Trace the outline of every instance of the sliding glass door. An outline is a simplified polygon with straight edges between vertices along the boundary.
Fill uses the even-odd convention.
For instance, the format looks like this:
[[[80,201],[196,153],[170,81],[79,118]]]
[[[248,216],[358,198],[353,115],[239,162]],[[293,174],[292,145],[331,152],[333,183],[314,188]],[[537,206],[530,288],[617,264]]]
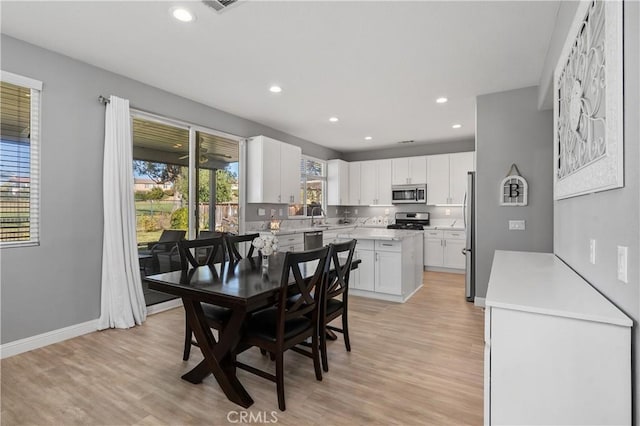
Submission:
[[[136,211],[138,251],[143,276],[180,269],[180,262],[175,242],[180,239],[211,236],[213,231],[238,233],[239,229],[239,185],[238,173],[239,161],[239,140],[215,131],[201,128],[144,113],[136,113],[132,115],[134,188]],[[148,305],[168,300],[171,296],[150,290],[145,286],[145,297]]]

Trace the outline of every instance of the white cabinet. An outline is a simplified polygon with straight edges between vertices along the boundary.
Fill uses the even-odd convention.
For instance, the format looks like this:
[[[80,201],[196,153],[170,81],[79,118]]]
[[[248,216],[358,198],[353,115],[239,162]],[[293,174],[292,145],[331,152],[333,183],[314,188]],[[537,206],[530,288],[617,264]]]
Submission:
[[[337,159],[327,161],[327,205],[349,205],[349,163],[342,160]]]
[[[355,257],[361,260],[361,262],[357,269],[357,273],[354,277],[355,279],[352,285],[353,288],[373,292],[375,288],[375,274],[376,262],[374,246],[372,240],[362,240],[357,242],[356,250],[354,254]]]
[[[301,190],[300,189],[301,174],[300,170],[301,158],[301,149],[297,146],[281,143],[280,148],[281,163],[280,167],[281,183],[281,203],[292,204],[300,203]]]
[[[352,162],[348,163],[349,171],[349,176],[348,181],[349,185],[348,194],[349,199],[347,205],[356,206],[361,204],[361,162]]]
[[[462,153],[450,154],[450,204],[463,204],[466,191],[467,191],[467,173],[474,170],[474,152],[464,152]]]
[[[462,253],[462,249],[466,246],[466,235],[464,231],[440,230],[425,230],[424,266],[433,267],[441,267],[453,269],[465,269],[465,257]]]
[[[257,136],[249,140],[247,146],[247,203],[271,203],[290,204],[299,202],[300,190],[300,171],[301,151],[299,147],[283,143],[264,136]]]
[[[421,156],[417,157],[411,157],[392,159],[392,185],[413,184],[423,184],[427,182],[427,169],[426,156]]]
[[[630,425],[632,420],[631,320],[559,259],[550,253],[495,251],[485,302],[485,425],[582,425],[587,424],[610,425]]]
[[[391,205],[391,160],[377,160],[375,161],[366,161],[360,162],[360,205]]]
[[[442,231],[425,231],[424,240],[425,240],[424,249],[424,266],[442,266],[444,262]]]
[[[427,204],[431,205],[438,204],[448,204],[449,198],[449,154],[444,154],[442,155],[432,155],[427,157]]]
[[[286,252],[290,251],[295,252],[304,250],[304,234],[300,233],[299,234],[279,235],[278,238],[278,252]]]
[[[419,270],[422,277],[421,261],[419,258],[417,267],[415,248],[419,241],[421,249],[422,237],[417,232],[415,237],[406,237],[402,240],[378,240],[358,239],[354,256],[362,261],[351,277],[351,287],[356,295],[400,302],[404,302],[411,295],[422,285],[422,279],[418,280],[415,273]]]
[[[464,152],[462,153],[434,155],[427,157],[427,202],[429,205],[440,204],[463,204],[466,190],[467,180],[467,172],[474,170],[474,152]]]
[[[393,241],[375,240],[376,267],[375,272],[375,291],[381,293],[397,295],[402,295],[402,280],[398,279],[401,272],[408,273],[412,271],[403,269],[403,256],[409,257],[409,249],[405,254],[402,251],[404,241]]]

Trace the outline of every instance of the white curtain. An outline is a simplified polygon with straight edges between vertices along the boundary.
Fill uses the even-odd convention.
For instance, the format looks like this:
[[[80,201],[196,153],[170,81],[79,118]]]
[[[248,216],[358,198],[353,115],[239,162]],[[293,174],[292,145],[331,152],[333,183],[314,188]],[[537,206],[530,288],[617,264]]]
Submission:
[[[104,227],[102,269],[101,314],[99,320],[98,329],[115,328],[127,328],[141,324],[146,318],[147,312],[142,287],[136,243],[136,227],[133,189],[132,146],[131,120],[128,101],[111,95],[106,109],[103,178]]]

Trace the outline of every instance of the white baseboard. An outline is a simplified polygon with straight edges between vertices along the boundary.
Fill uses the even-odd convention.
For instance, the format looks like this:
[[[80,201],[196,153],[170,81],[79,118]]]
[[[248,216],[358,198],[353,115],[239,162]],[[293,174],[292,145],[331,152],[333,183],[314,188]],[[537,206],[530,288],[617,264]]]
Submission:
[[[380,300],[395,302],[399,303],[403,303],[413,296],[416,292],[422,288],[422,284],[417,288],[405,298],[399,295],[393,295],[351,288],[349,288],[349,295],[364,297]]]
[[[450,273],[459,274],[465,274],[467,270],[463,269],[456,269],[441,267],[430,266],[426,266],[423,268],[425,271],[438,272]]]
[[[0,359],[2,359],[59,342],[90,333],[97,331],[98,325],[98,319],[93,320],[44,333],[0,345]]]
[[[152,305],[147,308],[147,315],[151,315],[166,311],[172,309],[179,307],[182,307],[182,299],[179,298]]]
[[[6,358],[63,341],[76,337],[94,332],[98,330],[98,319],[97,319],[55,330],[0,345],[0,359]],[[171,309],[182,306],[182,299],[175,299],[147,307],[147,314],[151,315]]]
[[[475,297],[474,300],[474,304],[475,306],[484,308],[485,306],[485,298],[481,297]]]

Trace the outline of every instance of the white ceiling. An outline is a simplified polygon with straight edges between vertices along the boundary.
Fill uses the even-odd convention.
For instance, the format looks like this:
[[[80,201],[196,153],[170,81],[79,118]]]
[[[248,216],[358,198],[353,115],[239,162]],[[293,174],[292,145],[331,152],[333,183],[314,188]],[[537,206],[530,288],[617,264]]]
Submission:
[[[218,15],[199,1],[103,2],[2,2],[2,32],[12,36],[240,116],[339,151],[364,150],[392,145],[399,141],[436,142],[472,137],[475,129],[475,96],[538,84],[559,5],[558,1],[438,2],[430,1],[398,2],[289,1],[285,2],[245,1]],[[170,7],[184,4],[198,16],[194,23],[180,23],[169,16]],[[282,85],[282,94],[272,94],[267,90],[272,83]],[[434,102],[439,95],[449,97],[449,102],[440,106]],[[329,116],[338,116],[339,123],[328,123]],[[453,123],[463,124],[460,130],[451,129]],[[370,134],[372,141],[363,140]]]

